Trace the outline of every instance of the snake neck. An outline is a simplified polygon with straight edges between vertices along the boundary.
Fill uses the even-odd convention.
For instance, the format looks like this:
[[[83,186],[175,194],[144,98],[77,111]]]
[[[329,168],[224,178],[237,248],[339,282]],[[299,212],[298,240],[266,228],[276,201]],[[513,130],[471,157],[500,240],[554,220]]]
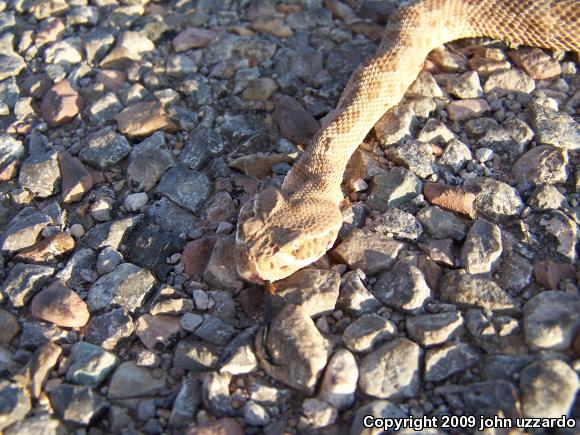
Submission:
[[[317,133],[299,160],[287,175],[282,187],[283,194],[323,199],[338,204],[343,197],[340,187],[345,169],[350,157],[371,129],[388,109],[399,103],[407,89],[417,77],[429,52],[447,42],[462,38],[487,36],[510,42],[563,50],[579,50],[578,25],[574,18],[580,15],[580,3],[576,0],[525,0],[516,2],[512,0],[424,0],[399,10],[387,26],[377,55],[366,62],[355,71],[348,82],[330,122]],[[538,10],[544,16],[550,14],[554,21],[554,27],[549,34],[537,25]]]

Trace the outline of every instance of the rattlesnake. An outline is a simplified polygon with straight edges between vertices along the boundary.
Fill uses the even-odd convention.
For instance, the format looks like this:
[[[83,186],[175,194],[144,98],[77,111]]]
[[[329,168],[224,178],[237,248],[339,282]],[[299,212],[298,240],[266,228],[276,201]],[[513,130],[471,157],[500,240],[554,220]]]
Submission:
[[[315,136],[299,160],[287,175],[280,190],[269,188],[261,192],[243,206],[239,215],[236,239],[236,255],[238,272],[242,278],[255,283],[262,283],[282,279],[318,259],[333,245],[342,223],[339,204],[343,198],[340,186],[348,160],[369,131],[387,110],[397,104],[418,75],[429,52],[445,43],[461,38],[478,37],[490,37],[514,43],[566,51],[580,51],[580,0],[422,0],[398,10],[387,25],[376,55],[357,69],[352,75],[329,122]]]

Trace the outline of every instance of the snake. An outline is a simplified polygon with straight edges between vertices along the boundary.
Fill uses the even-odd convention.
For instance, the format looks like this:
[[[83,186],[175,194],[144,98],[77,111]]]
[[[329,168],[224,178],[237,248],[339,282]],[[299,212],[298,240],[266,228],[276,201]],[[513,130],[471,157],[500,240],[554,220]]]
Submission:
[[[349,78],[337,105],[326,125],[319,130],[287,174],[280,188],[269,186],[242,205],[238,219],[235,241],[236,270],[241,278],[255,284],[271,283],[285,278],[321,258],[334,244],[343,221],[340,204],[344,198],[341,187],[344,172],[349,159],[372,128],[389,109],[397,105],[423,68],[425,59],[433,49],[458,39],[487,37],[519,45],[525,45],[560,51],[580,51],[580,0],[420,0],[400,8],[391,15],[375,55],[360,65]]]

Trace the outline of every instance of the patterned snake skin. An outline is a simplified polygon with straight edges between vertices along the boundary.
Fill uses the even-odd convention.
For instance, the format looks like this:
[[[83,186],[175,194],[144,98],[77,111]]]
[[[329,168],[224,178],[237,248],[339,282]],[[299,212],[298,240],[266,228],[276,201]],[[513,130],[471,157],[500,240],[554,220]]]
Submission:
[[[300,159],[286,176],[281,190],[266,189],[244,205],[239,216],[236,239],[236,255],[238,272],[242,278],[255,283],[263,283],[282,279],[320,258],[333,245],[342,222],[339,204],[343,198],[340,186],[348,160],[369,131],[387,110],[397,104],[419,73],[426,57],[431,50],[447,42],[462,38],[487,36],[509,42],[565,51],[580,51],[580,0],[423,0],[397,11],[391,19],[385,30],[382,42],[375,56],[357,69],[350,78],[330,122],[318,132]]]

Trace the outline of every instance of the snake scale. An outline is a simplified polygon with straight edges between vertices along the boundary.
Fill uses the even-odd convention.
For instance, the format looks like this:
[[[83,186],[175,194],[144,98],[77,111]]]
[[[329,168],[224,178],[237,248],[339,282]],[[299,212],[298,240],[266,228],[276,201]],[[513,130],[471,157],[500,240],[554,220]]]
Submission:
[[[333,245],[342,223],[339,205],[343,198],[341,183],[348,160],[370,130],[386,111],[398,103],[421,70],[429,52],[445,43],[461,38],[490,37],[508,42],[564,51],[580,51],[580,0],[420,0],[395,12],[386,27],[377,54],[355,70],[348,82],[330,121],[315,136],[300,158],[286,176],[281,189],[269,188],[259,193],[242,207],[239,215],[236,239],[236,262],[239,275],[247,281],[259,283],[281,280],[320,258]]]

